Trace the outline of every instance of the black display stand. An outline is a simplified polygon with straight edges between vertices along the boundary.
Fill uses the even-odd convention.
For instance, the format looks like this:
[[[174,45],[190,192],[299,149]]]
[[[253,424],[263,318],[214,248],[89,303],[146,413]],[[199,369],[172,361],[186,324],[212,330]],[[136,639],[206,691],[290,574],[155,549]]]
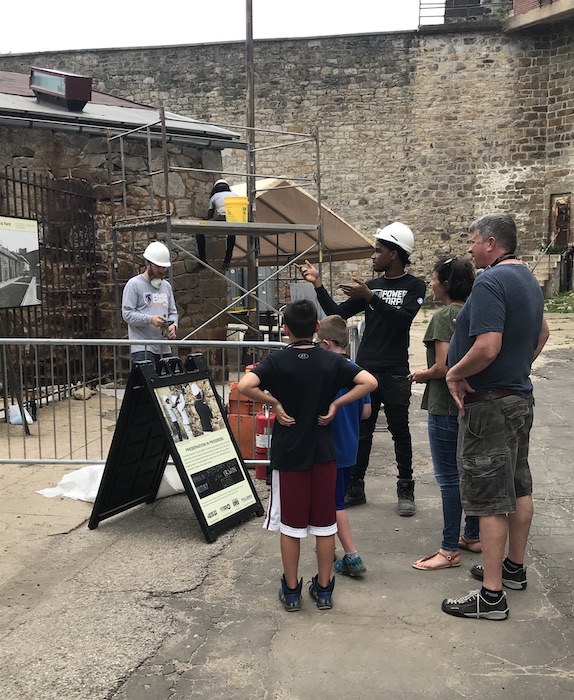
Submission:
[[[203,355],[193,354],[188,356],[185,367],[177,357],[161,360],[159,373],[151,362],[137,363],[130,374],[112,442],[88,527],[93,530],[101,521],[143,503],[152,503],[156,498],[169,456],[171,456],[207,542],[213,542],[222,531],[254,515],[263,515],[264,510],[243,461],[226,417],[221,400],[215,389]]]

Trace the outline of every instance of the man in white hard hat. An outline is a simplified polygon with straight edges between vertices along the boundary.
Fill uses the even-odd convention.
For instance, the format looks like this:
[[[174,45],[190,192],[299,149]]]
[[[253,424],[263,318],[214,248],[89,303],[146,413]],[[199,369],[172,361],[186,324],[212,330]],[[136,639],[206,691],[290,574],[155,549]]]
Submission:
[[[178,316],[171,284],[165,279],[171,264],[169,250],[162,242],[154,241],[147,246],[144,252],[145,271],[129,280],[124,289],[122,299],[122,316],[128,327],[128,338],[132,340],[131,351],[132,362],[151,360],[157,365],[162,356],[171,356],[171,347],[155,343],[159,340],[170,339],[175,340],[178,321]]]
[[[215,183],[211,191],[207,215],[207,220],[222,221],[226,221],[226,212],[225,199],[229,197],[236,197],[237,195],[232,191],[228,182],[224,179],[219,179]],[[199,272],[204,269],[207,264],[205,235],[201,234],[196,234],[199,261],[191,272]],[[235,235],[227,235],[227,241],[225,255],[221,271],[226,272],[230,266],[236,239]]]
[[[397,493],[399,516],[411,516],[415,514],[414,485],[412,466],[412,442],[409,427],[409,408],[411,391],[408,360],[409,334],[411,323],[423,303],[426,286],[424,281],[405,272],[405,266],[410,263],[409,257],[414,248],[414,237],[409,227],[399,222],[395,222],[375,232],[375,248],[372,258],[374,271],[383,275],[365,283],[356,278],[338,287],[350,298],[340,304],[335,303],[322,284],[316,268],[307,261],[302,265],[296,265],[305,279],[315,286],[318,301],[327,315],[338,314],[346,319],[365,312],[365,328],[355,361],[379,380],[378,388],[371,394],[372,412],[370,419],[361,422],[358,455],[345,501],[347,507],[366,503],[364,481],[370,455],[374,430],[380,408],[383,406],[389,431],[393,438],[398,471]]]

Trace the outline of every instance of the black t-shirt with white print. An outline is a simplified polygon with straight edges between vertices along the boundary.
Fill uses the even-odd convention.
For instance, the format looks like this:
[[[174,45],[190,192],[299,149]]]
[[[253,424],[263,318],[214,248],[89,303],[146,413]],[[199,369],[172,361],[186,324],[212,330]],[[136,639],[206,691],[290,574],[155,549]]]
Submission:
[[[405,274],[395,278],[380,277],[366,282],[367,286],[373,290],[375,296],[368,302],[362,299],[348,299],[339,305],[332,299],[324,287],[319,287],[316,291],[319,303],[327,314],[338,314],[346,319],[363,312],[365,313],[365,328],[357,354],[356,361],[362,367],[372,372],[388,372],[406,376],[409,370],[408,355],[410,327],[424,300],[426,285],[424,281],[406,272]]]
[[[295,346],[267,355],[253,371],[260,378],[260,388],[268,391],[280,401],[286,413],[295,419],[295,425],[289,427],[283,426],[276,420],[273,428],[270,459],[272,468],[285,471],[302,471],[310,469],[314,464],[335,460],[336,454],[330,426],[318,426],[318,417],[327,413],[329,406],[340,389],[352,387],[354,378],[362,368],[349,362],[341,355],[316,347],[307,348]]]

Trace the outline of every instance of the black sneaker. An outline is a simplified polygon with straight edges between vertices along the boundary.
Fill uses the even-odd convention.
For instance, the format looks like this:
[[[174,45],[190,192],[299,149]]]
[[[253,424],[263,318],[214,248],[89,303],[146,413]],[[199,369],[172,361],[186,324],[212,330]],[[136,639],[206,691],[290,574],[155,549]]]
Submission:
[[[450,615],[468,618],[481,618],[489,620],[500,621],[507,619],[509,615],[509,611],[507,603],[506,594],[503,592],[500,599],[495,603],[488,602],[481,594],[481,590],[474,590],[459,598],[445,599],[442,603],[442,611]]]
[[[283,604],[285,610],[289,612],[294,611],[299,611],[301,607],[302,578],[299,580],[297,588],[292,590],[287,587],[284,576],[281,577],[281,588],[279,591],[279,598]]]
[[[334,577],[330,580],[329,584],[325,589],[318,584],[318,576],[314,576],[309,584],[309,592],[311,596],[316,602],[317,608],[321,610],[331,609],[333,607],[332,598],[332,594],[335,583]]]
[[[416,512],[416,508],[414,498],[414,481],[410,479],[399,479],[397,483],[397,494],[398,498],[397,511],[400,516],[406,517],[413,516]]]
[[[344,501],[344,507],[350,507],[358,505],[366,504],[366,498],[364,488],[364,479],[358,479],[351,482],[347,490]]]
[[[527,588],[526,568],[523,566],[516,571],[510,571],[506,565],[506,561],[504,561],[502,567],[502,583],[506,588],[516,590],[523,590]],[[484,567],[481,565],[473,565],[470,570],[471,575],[476,579],[483,582],[484,576]]]

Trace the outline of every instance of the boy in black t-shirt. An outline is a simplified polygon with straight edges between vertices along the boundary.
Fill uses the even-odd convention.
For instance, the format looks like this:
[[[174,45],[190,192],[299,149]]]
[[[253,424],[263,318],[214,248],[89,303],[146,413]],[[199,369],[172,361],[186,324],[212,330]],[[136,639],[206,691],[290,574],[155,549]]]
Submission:
[[[238,386],[239,391],[255,401],[271,405],[276,417],[273,429],[271,447],[272,486],[265,527],[281,532],[281,552],[284,570],[279,597],[287,611],[300,610],[302,581],[298,576],[300,539],[310,534],[316,536],[318,572],[311,580],[309,591],[319,609],[331,609],[334,580],[330,578],[337,529],[335,508],[336,452],[329,425],[340,406],[355,401],[375,389],[378,383],[372,375],[335,354],[313,345],[312,338],[318,328],[316,307],[305,299],[290,303],[285,309],[283,330],[291,342],[283,351],[271,353],[252,371],[242,378]],[[339,390],[345,387],[352,387],[346,394],[334,399]]]

